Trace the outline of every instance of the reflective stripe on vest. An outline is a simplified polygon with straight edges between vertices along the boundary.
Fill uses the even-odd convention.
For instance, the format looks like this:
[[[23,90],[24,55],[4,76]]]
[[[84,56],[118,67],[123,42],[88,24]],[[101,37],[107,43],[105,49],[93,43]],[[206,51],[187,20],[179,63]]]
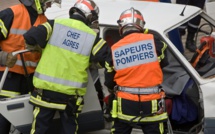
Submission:
[[[135,94],[151,94],[160,93],[161,91],[161,90],[158,86],[146,88],[136,88],[124,87],[120,87],[119,85],[119,90],[121,91],[130,93]]]
[[[120,40],[111,47],[113,58],[114,68],[116,71],[116,75],[115,73],[114,80],[116,81],[117,85],[125,87],[138,87],[143,88],[156,86],[162,83],[163,79],[163,75],[157,55],[156,51],[156,47],[154,41],[154,36],[151,34],[135,33],[133,33],[126,36],[122,39]]]
[[[23,35],[24,34],[28,31],[26,30],[24,30],[11,28],[10,33],[13,34]]]
[[[54,25],[53,29],[52,34],[48,42],[48,43],[43,51],[42,57],[36,69],[35,74],[33,80],[34,86],[41,89],[45,89],[70,95],[76,95],[77,93],[80,95],[85,95],[88,78],[87,68],[89,67],[89,60],[93,45],[96,37],[96,33],[86,25],[83,22],[71,19],[56,19]],[[59,62],[56,61],[61,61]]]
[[[1,43],[1,47],[2,51],[8,52],[12,52],[25,49],[25,41],[23,35],[27,31],[32,27],[29,14],[26,8],[23,4],[17,4],[19,5],[12,6],[11,9],[14,15],[13,21],[10,29],[8,29],[9,33],[6,40],[2,40]],[[39,53],[34,53],[28,52],[23,54],[24,60],[27,62],[25,62],[27,70],[27,71],[29,74],[33,73],[38,62],[40,58],[41,54]],[[13,72],[20,74],[25,74],[25,72],[22,65],[20,55],[17,56],[18,60],[14,67],[10,68],[10,71]],[[33,25],[33,26],[37,26],[47,21],[47,18],[43,15],[38,15],[34,24]],[[5,69],[5,67],[0,67],[0,71],[4,71]],[[0,24],[1,26],[1,21]]]
[[[36,77],[42,80],[49,82],[51,82],[67,86],[71,86],[77,88],[83,88],[87,86],[87,82],[85,83],[81,83],[67,80],[59,78],[52,77],[47,75],[41,74],[40,74],[37,72],[35,72],[34,77]]]
[[[19,92],[15,92],[6,90],[1,90],[0,95],[0,96],[4,96],[10,98],[16,97],[17,96],[21,94]]]
[[[38,63],[36,62],[29,61],[25,61],[25,65],[29,67],[36,67]],[[21,60],[17,60],[15,64],[20,66],[24,66],[23,65]]]

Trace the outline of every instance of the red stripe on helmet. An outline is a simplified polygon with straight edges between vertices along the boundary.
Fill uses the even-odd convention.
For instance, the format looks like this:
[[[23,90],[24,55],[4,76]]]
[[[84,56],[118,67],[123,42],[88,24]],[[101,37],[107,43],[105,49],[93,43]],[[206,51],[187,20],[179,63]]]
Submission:
[[[131,14],[125,14],[121,16],[120,15],[120,20],[125,19],[123,18],[131,17],[133,15]],[[138,14],[134,14],[134,18],[137,18],[142,20],[143,22],[144,20],[142,16]]]
[[[84,0],[78,0],[77,4],[78,3],[80,2],[86,5],[90,10],[94,10],[94,9],[91,4],[90,4]]]

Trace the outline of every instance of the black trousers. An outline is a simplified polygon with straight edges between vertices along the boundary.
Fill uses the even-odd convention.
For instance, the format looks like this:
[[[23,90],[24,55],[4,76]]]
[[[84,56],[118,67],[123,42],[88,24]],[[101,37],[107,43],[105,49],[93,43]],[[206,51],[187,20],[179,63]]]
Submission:
[[[56,112],[56,110],[52,109],[45,108],[39,107],[35,107],[34,110],[34,120],[32,124],[31,133],[32,134],[46,134],[50,128],[50,127],[52,124],[53,118]],[[68,117],[66,118],[65,114],[64,116],[64,111],[59,111],[60,117],[60,121],[61,125],[56,128],[52,128],[56,130],[54,133],[59,134],[75,134],[78,129],[78,127],[76,119],[78,117]]]
[[[94,85],[97,92],[97,95],[102,109],[103,109],[104,101],[103,102],[104,96],[103,89],[100,79],[98,78]]]
[[[111,134],[131,134],[132,130],[134,126],[133,125],[126,122],[124,122],[119,119],[115,119],[114,123],[111,130]],[[166,133],[164,129],[164,123],[153,123],[149,124],[140,124],[137,126],[141,127],[143,133],[146,134],[164,134]]]
[[[117,111],[124,114],[125,115],[134,117],[129,120],[125,119],[125,120],[118,118],[116,118],[113,120],[111,132],[113,134],[130,134],[132,130],[132,128],[136,126],[141,127],[142,130],[144,134],[165,134],[164,124],[166,121],[166,119],[161,120],[153,121],[150,119],[151,114],[159,110],[160,108],[159,104],[160,100],[161,99],[146,101],[139,101],[129,100],[124,98],[118,97],[118,107],[117,105],[118,110]],[[135,117],[140,117],[140,112],[142,117],[143,118],[148,117],[148,121],[142,122],[136,122],[132,119],[135,119]]]
[[[62,134],[75,134],[78,130],[78,124],[77,120],[78,114],[77,114],[73,116],[68,116],[64,115],[66,114],[65,110],[59,110],[49,108],[45,108],[40,106],[35,106],[33,114],[34,117],[31,130],[31,134],[46,134],[47,132],[50,133],[50,129],[55,129],[56,131],[51,133]],[[68,95],[60,93],[47,90],[43,90],[42,95],[43,96],[51,102],[54,103],[58,103],[58,105],[61,101],[63,105],[64,104],[70,100],[68,99],[74,97],[74,95]],[[57,126],[59,128],[53,128],[51,127],[56,126],[52,124],[54,116],[58,110],[59,113],[60,115],[60,124],[61,125]],[[33,97],[35,94],[35,92],[33,92],[32,95]]]

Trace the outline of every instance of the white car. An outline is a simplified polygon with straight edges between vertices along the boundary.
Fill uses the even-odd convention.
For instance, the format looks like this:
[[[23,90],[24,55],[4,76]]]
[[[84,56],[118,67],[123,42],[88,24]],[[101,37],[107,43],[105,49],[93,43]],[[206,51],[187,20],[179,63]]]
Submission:
[[[206,12],[197,7],[166,3],[145,2],[141,1],[111,0],[95,0],[100,10],[99,18],[100,28],[100,36],[105,39],[110,46],[121,38],[118,33],[118,28],[117,21],[120,15],[123,11],[132,7],[139,10],[143,15],[146,22],[145,28],[158,39],[163,41],[168,45],[166,58],[167,56],[169,60],[169,65],[163,69],[164,77],[163,87],[167,94],[167,97],[169,101],[168,105],[170,109],[169,116],[171,125],[168,125],[167,129],[172,127],[172,131],[168,129],[169,133],[191,133],[195,134],[197,133],[214,134],[215,132],[215,83],[215,41],[206,50],[205,55],[196,52],[191,58],[191,60],[186,58],[174,45],[168,38],[168,32],[187,22],[199,14],[205,22],[208,22],[201,27],[208,27],[207,30],[202,36],[206,37],[210,37],[210,35],[214,30],[215,24],[215,20],[209,16],[208,16]],[[10,99],[0,100],[0,113],[4,115],[20,132],[28,134],[33,117],[32,116],[32,106],[28,103],[29,95],[25,95]],[[80,116],[81,119],[80,124],[80,131],[93,131],[103,129],[105,128],[105,123],[93,85],[91,77],[88,85],[89,93],[88,91],[85,97],[86,99],[83,112]],[[49,19],[62,18],[69,18],[68,10],[74,5],[75,0],[63,0],[61,8],[53,5],[52,8],[48,9],[46,13]],[[195,59],[199,59],[197,63],[194,64]],[[199,43],[201,47],[205,43]],[[87,101],[90,97],[91,101]]]

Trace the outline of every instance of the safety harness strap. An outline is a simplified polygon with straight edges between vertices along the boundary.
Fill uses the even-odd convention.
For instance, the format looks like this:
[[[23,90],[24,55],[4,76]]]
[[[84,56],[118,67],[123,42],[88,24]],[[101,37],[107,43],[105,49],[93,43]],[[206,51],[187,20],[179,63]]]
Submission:
[[[134,101],[141,102],[155,100],[160,99],[165,96],[165,94],[162,90],[160,93],[154,94],[140,95],[140,97],[136,94],[132,94],[125,92],[119,91],[115,94],[117,94],[117,98],[118,97],[129,100]]]

